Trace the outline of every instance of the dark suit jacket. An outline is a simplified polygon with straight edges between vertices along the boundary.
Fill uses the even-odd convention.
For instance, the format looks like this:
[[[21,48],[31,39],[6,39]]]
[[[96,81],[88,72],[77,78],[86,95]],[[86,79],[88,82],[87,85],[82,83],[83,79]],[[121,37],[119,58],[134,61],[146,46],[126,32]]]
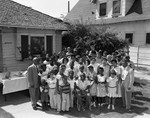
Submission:
[[[39,86],[39,81],[38,74],[38,70],[36,66],[36,65],[33,64],[29,66],[27,70],[27,74],[29,85],[29,87],[34,86],[34,88],[38,88]]]

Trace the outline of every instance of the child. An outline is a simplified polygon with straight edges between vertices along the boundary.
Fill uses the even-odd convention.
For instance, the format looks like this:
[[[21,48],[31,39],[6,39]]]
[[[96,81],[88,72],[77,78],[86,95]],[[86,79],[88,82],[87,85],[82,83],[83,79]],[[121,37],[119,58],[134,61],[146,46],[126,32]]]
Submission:
[[[82,97],[83,99],[83,96],[86,100],[86,107],[89,108],[90,112],[91,110],[91,97],[89,91],[90,83],[86,77],[84,73],[82,73],[78,76],[81,77],[77,80],[76,84],[77,83],[76,89],[77,91],[77,99],[78,101],[77,108],[79,112],[82,107],[83,111],[85,110],[83,103]]]
[[[121,95],[121,83],[122,83],[121,79],[121,75],[122,71],[121,67],[117,65],[117,60],[114,59],[112,60],[111,61],[112,64],[111,69],[113,69],[117,72],[116,73],[118,80],[118,96],[120,99]]]
[[[49,88],[47,82],[46,83],[45,79],[41,79],[41,84],[40,88],[41,96],[42,110],[45,111],[43,110],[48,110],[48,92]]]
[[[106,80],[104,75],[104,71],[103,67],[101,67],[99,66],[97,70],[97,82],[98,80],[97,90],[98,104],[99,106],[103,106],[104,104],[105,99],[104,99],[106,96],[106,83],[105,85],[106,81],[105,83]]]
[[[67,78],[68,77],[64,76],[62,78],[62,84],[60,86],[60,90],[62,94],[62,111],[69,111],[70,105],[70,94],[71,90],[70,85],[67,80]]]
[[[55,90],[56,86],[56,80],[53,69],[49,74],[49,79],[48,77],[47,81],[49,88],[49,92],[50,102],[50,106],[52,109],[56,109],[56,95],[54,95]]]
[[[96,98],[97,88],[97,84],[96,79],[97,81],[96,72],[94,70],[93,64],[92,66],[91,63],[88,67],[88,73],[89,71],[88,75],[87,75],[89,80],[91,84],[90,88],[90,92],[92,99],[92,104],[95,108],[96,106]]]
[[[48,71],[46,69],[46,64],[41,64],[40,67],[40,71],[38,75],[42,78],[40,79],[44,79],[47,80]]]
[[[116,109],[115,108],[114,106],[115,102],[115,99],[118,95],[118,82],[117,84],[118,80],[116,75],[116,71],[115,70],[111,70],[110,74],[111,74],[109,78],[107,79],[108,87],[108,91],[107,89],[109,100],[109,104],[107,108],[110,109],[111,105],[112,102],[112,110]]]
[[[74,98],[74,94],[73,93],[75,85],[76,79],[75,81],[74,72],[72,69],[70,72],[69,70],[69,76],[68,81],[70,84],[71,90],[70,103],[70,107],[73,108]]]

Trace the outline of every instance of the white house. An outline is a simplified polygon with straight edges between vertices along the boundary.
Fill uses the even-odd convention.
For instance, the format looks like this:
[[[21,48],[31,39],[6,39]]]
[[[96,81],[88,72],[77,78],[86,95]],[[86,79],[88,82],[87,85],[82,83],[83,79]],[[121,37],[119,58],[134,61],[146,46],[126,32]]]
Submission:
[[[44,52],[51,54],[61,51],[62,43],[62,31],[66,31],[67,30],[66,25],[62,20],[55,18],[45,14],[26,6],[22,5],[11,0],[0,0],[0,72],[4,71],[7,67],[7,70],[12,71],[24,70],[33,62],[27,57],[41,54],[42,51],[46,51]]]
[[[94,25],[98,27],[101,23],[105,23],[109,25],[111,30],[119,33],[122,38],[128,38],[131,44],[136,46],[143,45],[147,46],[150,45],[150,0],[79,0],[78,2],[71,11],[67,14],[66,19],[71,21],[73,22],[77,20],[81,20],[85,22],[89,22]]]

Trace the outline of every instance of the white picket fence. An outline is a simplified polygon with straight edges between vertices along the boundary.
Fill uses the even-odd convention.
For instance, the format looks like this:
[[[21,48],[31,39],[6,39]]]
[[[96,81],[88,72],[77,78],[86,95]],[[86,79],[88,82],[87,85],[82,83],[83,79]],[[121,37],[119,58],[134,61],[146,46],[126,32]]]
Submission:
[[[129,51],[130,51],[129,54],[131,59],[137,66],[140,65],[146,65],[150,66],[150,47],[146,46],[130,46]]]

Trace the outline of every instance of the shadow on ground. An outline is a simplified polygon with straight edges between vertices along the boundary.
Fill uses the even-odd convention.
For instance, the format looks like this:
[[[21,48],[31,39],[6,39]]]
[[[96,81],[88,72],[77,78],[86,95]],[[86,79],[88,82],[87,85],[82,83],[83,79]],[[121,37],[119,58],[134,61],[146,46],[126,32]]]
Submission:
[[[141,115],[144,113],[150,114],[150,95],[148,92],[150,89],[150,82],[147,80],[142,80],[139,78],[135,78],[134,89],[132,103],[132,110],[131,112],[127,111],[123,106],[122,108],[122,102],[121,98],[117,98],[116,101],[116,108],[113,112],[113,110],[109,110],[107,109],[107,105],[105,105],[102,107],[100,107],[92,108],[92,111],[87,110],[85,111],[78,112],[76,108],[71,109],[70,112],[63,113],[57,114],[55,110],[50,110],[45,112],[48,114],[61,115],[65,117],[73,118],[77,117],[94,118],[111,118],[112,116],[115,118],[133,118],[134,116]],[[10,94],[7,97],[7,101],[5,102],[2,96],[1,94],[0,96],[0,107],[10,105],[16,105],[28,102],[30,101],[27,91],[20,91],[22,92],[18,92]],[[14,118],[11,114],[7,112],[0,108],[0,116],[1,114],[5,115],[6,114],[7,116],[3,118]]]
[[[10,105],[17,105],[31,101],[30,100],[29,95],[27,90],[26,90],[24,91],[23,91],[12,93],[6,95],[6,102],[4,96],[5,95],[0,94],[0,107]]]
[[[146,67],[139,66],[134,68],[136,69],[134,70],[141,71],[148,71],[150,70]]]
[[[13,115],[7,112],[1,108],[0,109],[0,118],[15,118]]]

